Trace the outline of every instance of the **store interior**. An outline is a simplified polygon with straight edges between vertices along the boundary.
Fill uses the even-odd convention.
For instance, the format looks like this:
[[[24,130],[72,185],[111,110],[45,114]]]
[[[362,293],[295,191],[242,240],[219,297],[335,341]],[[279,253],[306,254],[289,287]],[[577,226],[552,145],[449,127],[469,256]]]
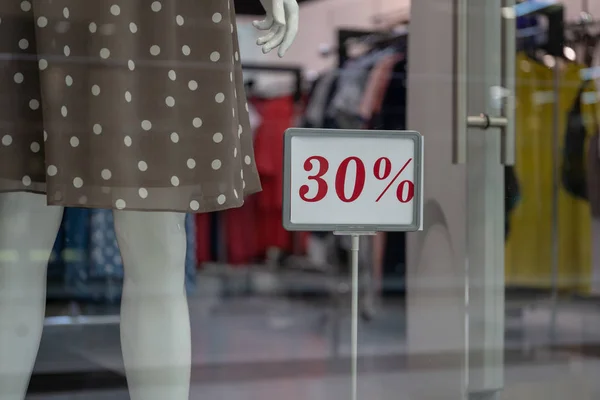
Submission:
[[[350,299],[349,240],[326,232],[288,232],[282,227],[283,132],[289,127],[398,130],[415,129],[407,122],[410,80],[419,74],[408,63],[415,45],[411,40],[412,14],[410,0],[305,0],[300,2],[300,29],[294,45],[282,60],[275,54],[264,55],[255,44],[258,35],[251,23],[262,11],[259,2],[236,1],[242,64],[254,138],[254,148],[263,191],[246,199],[242,208],[187,216],[186,284],[192,329],[192,399],[240,399],[271,398],[316,399],[350,396]],[[505,169],[505,289],[504,380],[502,399],[597,399],[600,391],[596,378],[600,359],[600,115],[598,100],[600,72],[600,1],[562,0],[559,24],[541,23],[547,15],[534,13],[518,20],[516,67],[516,163]],[[119,341],[119,309],[123,279],[123,265],[117,244],[111,210],[66,208],[48,267],[47,309],[43,336],[27,399],[129,399]],[[407,308],[410,233],[388,232],[361,239],[359,325],[359,396],[380,399],[454,398],[427,394],[433,384],[462,379],[458,349],[431,350],[413,349],[409,343]],[[450,7],[443,1],[427,0],[427,6],[451,17]],[[430,295],[445,291],[443,282]],[[556,58],[565,66],[556,73]]]

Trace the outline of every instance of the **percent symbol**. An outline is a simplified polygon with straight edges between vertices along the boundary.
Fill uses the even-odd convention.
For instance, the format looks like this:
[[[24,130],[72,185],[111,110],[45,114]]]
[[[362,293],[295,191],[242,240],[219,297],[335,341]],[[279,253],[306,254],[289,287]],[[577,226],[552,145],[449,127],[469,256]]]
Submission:
[[[392,165],[391,161],[385,157],[381,157],[375,162],[373,174],[378,180],[386,180],[391,175]],[[396,192],[396,196],[399,201],[403,203],[408,203],[414,198],[414,183],[409,180],[402,180],[398,186]],[[412,161],[412,158],[409,158],[402,167],[396,174],[392,180],[391,179],[385,189],[381,192],[375,202],[379,202],[393,184]],[[405,189],[407,189],[407,192],[405,196]]]

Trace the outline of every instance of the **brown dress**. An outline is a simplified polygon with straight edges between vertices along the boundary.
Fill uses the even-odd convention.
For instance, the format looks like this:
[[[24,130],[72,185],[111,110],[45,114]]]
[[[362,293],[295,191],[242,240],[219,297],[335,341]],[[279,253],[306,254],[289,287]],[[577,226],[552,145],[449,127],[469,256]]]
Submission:
[[[49,205],[157,211],[206,212],[242,206],[244,196],[261,190],[255,164],[247,105],[244,90],[232,0],[34,0],[28,1],[10,0],[0,6],[0,192],[23,191],[46,193]]]

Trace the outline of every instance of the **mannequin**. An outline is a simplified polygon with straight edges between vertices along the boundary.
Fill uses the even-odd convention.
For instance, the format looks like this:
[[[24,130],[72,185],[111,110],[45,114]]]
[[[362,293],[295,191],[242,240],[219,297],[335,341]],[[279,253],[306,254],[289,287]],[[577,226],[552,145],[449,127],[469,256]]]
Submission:
[[[121,343],[131,400],[187,400],[189,396],[191,357],[190,323],[184,286],[185,238],[184,217],[186,211],[130,210],[121,207],[123,200],[117,200],[114,207],[114,223],[125,271],[121,316]],[[43,327],[47,262],[62,218],[63,207],[52,203],[48,190],[45,197],[39,190],[6,190],[0,194],[0,400],[23,400],[35,360]],[[254,27],[267,33],[256,41],[265,54],[275,49],[282,58],[295,38],[298,25],[298,7],[295,0],[261,0],[267,16],[261,21],[254,21]],[[191,201],[191,211],[212,211],[207,208],[195,207]],[[23,2],[20,7],[26,10],[28,2]],[[110,8],[114,15],[118,14],[115,8]],[[24,176],[23,183],[31,184]]]

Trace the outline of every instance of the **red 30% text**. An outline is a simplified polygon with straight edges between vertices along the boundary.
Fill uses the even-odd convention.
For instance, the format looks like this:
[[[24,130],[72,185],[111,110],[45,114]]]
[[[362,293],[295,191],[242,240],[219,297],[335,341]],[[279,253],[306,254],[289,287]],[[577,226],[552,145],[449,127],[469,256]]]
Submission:
[[[367,174],[365,164],[359,157],[352,156],[344,159],[339,165],[335,174],[335,191],[337,196],[342,202],[349,203],[356,201],[362,194],[364,189]],[[327,182],[324,178],[325,174],[329,171],[330,165],[329,161],[325,157],[319,156],[311,156],[306,159],[303,165],[304,170],[310,173],[315,172],[307,177],[310,180],[317,183],[317,193],[313,196],[309,198],[310,187],[306,184],[301,186],[299,190],[299,196],[303,201],[314,203],[323,200],[329,192],[329,187]],[[390,159],[386,157],[381,157],[376,160],[373,166],[372,175],[379,180],[386,180],[391,176],[392,170],[392,163]],[[396,198],[402,203],[409,203],[414,197],[414,183],[409,180],[402,180],[398,185],[396,189]],[[410,157],[403,165],[389,182],[383,191],[379,193],[376,202],[379,202],[386,193],[412,161]],[[353,184],[352,192],[349,197],[346,194],[346,179],[349,167],[352,162],[355,166],[356,171]]]

